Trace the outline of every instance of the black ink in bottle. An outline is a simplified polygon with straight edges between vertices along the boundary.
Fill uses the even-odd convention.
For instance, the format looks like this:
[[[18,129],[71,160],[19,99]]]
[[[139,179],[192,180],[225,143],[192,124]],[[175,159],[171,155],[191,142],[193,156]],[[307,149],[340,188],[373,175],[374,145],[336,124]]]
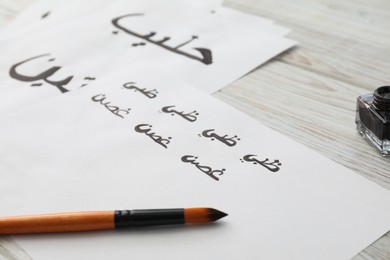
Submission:
[[[384,156],[390,156],[390,86],[383,86],[376,89],[374,93],[364,95],[357,97],[356,119],[357,129],[364,139],[373,146]]]

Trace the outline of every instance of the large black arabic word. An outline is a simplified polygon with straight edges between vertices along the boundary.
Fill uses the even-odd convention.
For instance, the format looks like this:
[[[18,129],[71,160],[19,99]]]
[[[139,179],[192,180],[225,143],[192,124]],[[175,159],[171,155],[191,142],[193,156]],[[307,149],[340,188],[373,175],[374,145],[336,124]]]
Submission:
[[[158,93],[158,91],[156,89],[148,90],[145,88],[140,88],[135,85],[137,83],[133,82],[128,82],[123,85],[124,88],[128,89],[132,89],[136,92],[142,93],[142,94],[151,99],[156,97]]]
[[[167,148],[168,143],[169,144],[172,137],[164,138],[158,135],[154,132],[152,132],[152,125],[148,124],[140,124],[135,127],[135,131],[139,133],[143,133],[144,134],[150,138],[155,142],[159,144],[165,148]]]
[[[187,121],[194,122],[197,120],[197,117],[199,114],[196,110],[189,113],[185,113],[184,111],[178,111],[172,108],[176,107],[173,105],[171,106],[166,106],[162,108],[162,112],[166,113],[170,113],[172,116],[176,114],[183,118],[187,120]]]
[[[119,21],[124,18],[138,16],[142,16],[145,14],[139,13],[135,13],[133,14],[127,14],[113,19],[112,24],[117,28],[129,34],[139,38],[170,51],[174,53],[182,55],[192,59],[197,60],[207,65],[212,64],[212,54],[211,50],[204,48],[193,48],[200,53],[202,57],[199,57],[186,52],[180,50],[180,48],[188,44],[194,40],[198,38],[198,36],[194,36],[189,40],[174,47],[169,46],[164,44],[172,38],[168,37],[158,40],[152,40],[151,38],[156,35],[156,32],[151,32],[147,34],[143,35],[130,30],[126,28],[119,24]],[[146,45],[142,43],[137,44],[133,46]]]
[[[273,172],[276,172],[280,170],[280,166],[283,164],[277,159],[272,162],[267,158],[266,159],[261,161],[262,160],[255,159],[256,155],[250,154],[249,155],[245,155],[241,160],[242,162],[246,161],[247,162],[253,162],[251,163],[260,165]]]
[[[214,129],[207,129],[202,132],[202,136],[206,137],[207,138],[211,138],[212,141],[217,140],[223,143],[228,146],[232,147],[236,145],[238,140],[239,142],[240,140],[237,135],[230,137],[227,135],[219,136],[221,135],[216,134]]]
[[[128,115],[131,109],[130,108],[126,109],[121,109],[117,106],[113,105],[112,106],[110,101],[106,101],[107,97],[106,98],[105,94],[99,94],[92,97],[92,101],[100,103],[103,106],[109,111],[113,114],[119,117],[124,118],[124,114]]]
[[[32,82],[42,80],[58,88],[61,92],[62,93],[64,93],[70,91],[62,86],[66,85],[72,80],[73,76],[70,76],[64,79],[65,80],[55,81],[49,80],[49,76],[50,77],[59,70],[62,68],[58,66],[53,66],[52,68],[48,69],[37,75],[33,76],[29,76],[23,75],[17,72],[17,67],[26,63],[27,62],[43,57],[45,57],[50,55],[52,54],[42,54],[22,61],[16,64],[11,67],[9,73],[12,78],[22,81],[27,82]],[[31,85],[34,86],[39,86],[42,84],[40,83],[35,83]],[[51,59],[48,61],[52,61],[55,59]]]
[[[185,155],[181,157],[181,161],[185,163],[189,163],[193,165],[198,169],[210,177],[217,181],[219,181],[219,178],[214,174],[218,174],[218,176],[224,175],[225,169],[217,170],[213,170],[211,167],[207,166],[203,166],[197,161],[198,157],[191,155]]]

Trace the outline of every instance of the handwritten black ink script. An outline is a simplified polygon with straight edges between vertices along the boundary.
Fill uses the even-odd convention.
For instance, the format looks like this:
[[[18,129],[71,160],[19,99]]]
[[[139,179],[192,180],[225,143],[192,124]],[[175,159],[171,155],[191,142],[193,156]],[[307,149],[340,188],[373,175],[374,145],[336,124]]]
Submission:
[[[118,106],[112,105],[110,101],[107,101],[107,98],[105,94],[99,94],[94,96],[90,99],[94,102],[96,102],[98,103],[104,107],[109,111],[116,116],[121,117],[119,118],[124,118],[124,115],[130,114],[131,108],[123,109],[119,108]]]
[[[212,139],[210,140],[212,141],[217,140],[226,145],[232,147],[236,145],[238,141],[242,140],[236,135],[229,137],[228,135],[224,135],[222,136],[215,133],[215,129],[207,129],[202,132],[201,136]]]
[[[41,15],[41,19],[44,19],[49,16],[51,12],[49,11],[47,12],[46,12]]]
[[[198,157],[197,156],[189,155],[185,155],[181,157],[181,161],[185,163],[188,163],[195,166],[196,168],[207,175],[213,179],[217,181],[219,181],[219,177],[217,177],[216,174],[219,176],[223,175],[226,169],[217,170],[213,170],[210,166],[202,165],[197,161],[198,159]]]
[[[145,88],[140,88],[135,85],[137,83],[133,82],[128,82],[123,85],[123,87],[130,90],[135,90],[133,91],[138,92],[142,94],[151,99],[154,98],[156,98],[158,94],[158,91],[156,89],[148,90]]]
[[[18,73],[17,68],[22,65],[28,62],[45,57],[52,55],[50,54],[43,54],[41,55],[35,56],[22,61],[17,63],[11,67],[9,71],[9,75],[13,78],[20,81],[29,82],[36,82],[31,85],[34,87],[41,86],[42,84],[35,81],[39,81],[41,80],[49,84],[54,86],[59,89],[61,93],[65,93],[70,91],[62,86],[66,85],[72,80],[73,76],[70,76],[62,80],[58,81],[55,81],[48,79],[59,70],[62,68],[58,66],[54,66],[34,76],[29,76]],[[50,59],[47,61],[51,62],[55,59]]]
[[[179,54],[189,58],[195,60],[199,61],[204,64],[209,65],[213,63],[212,52],[210,49],[197,47],[193,49],[200,53],[201,57],[180,50],[183,46],[188,45],[196,39],[198,39],[198,36],[194,35],[189,40],[182,43],[176,46],[170,46],[166,44],[171,38],[166,36],[161,39],[157,40],[152,39],[157,33],[153,31],[145,34],[138,33],[123,26],[120,23],[121,20],[131,17],[143,16],[143,13],[134,13],[132,14],[128,14],[112,19],[112,23],[116,28],[125,32],[126,33],[136,37],[142,40],[163,48],[173,53]],[[143,42],[133,44],[134,47],[139,46],[143,46],[146,44]]]
[[[162,108],[162,112],[170,114],[173,116],[176,115],[178,115],[184,119],[190,122],[194,122],[197,120],[197,116],[199,116],[199,113],[195,110],[191,112],[187,113],[183,112],[185,111],[179,111],[174,109],[172,109],[176,107],[173,105],[169,106],[166,106]]]
[[[241,162],[245,162],[244,161],[252,163],[256,165],[260,165],[272,172],[276,172],[279,171],[282,164],[278,159],[276,159],[273,161],[272,162],[267,158],[264,160],[259,160],[255,157],[257,157],[257,155],[249,154],[242,157]]]
[[[164,148],[168,148],[168,144],[169,144],[172,138],[173,137],[164,138],[161,136],[152,131],[152,128],[153,126],[149,124],[140,124],[136,126],[134,130],[139,133],[145,134],[147,136],[156,143],[164,147]]]

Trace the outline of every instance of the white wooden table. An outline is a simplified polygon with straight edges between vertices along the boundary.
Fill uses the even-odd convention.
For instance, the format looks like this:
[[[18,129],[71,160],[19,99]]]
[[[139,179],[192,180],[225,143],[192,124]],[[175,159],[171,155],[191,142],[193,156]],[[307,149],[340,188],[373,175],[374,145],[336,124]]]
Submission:
[[[281,55],[239,80],[217,92],[214,96],[239,109],[271,128],[282,133],[345,166],[390,190],[390,158],[386,159],[378,155],[357,133],[354,122],[356,101],[357,96],[373,92],[377,87],[390,84],[390,2],[386,0],[297,0],[293,1],[273,0],[225,0],[225,5],[246,12],[276,20],[278,24],[292,29],[289,38],[299,41],[298,46]],[[388,233],[352,259],[390,259],[390,231]],[[9,21],[35,0],[0,0],[0,28]],[[9,236],[0,237],[0,258],[11,259],[31,259]]]

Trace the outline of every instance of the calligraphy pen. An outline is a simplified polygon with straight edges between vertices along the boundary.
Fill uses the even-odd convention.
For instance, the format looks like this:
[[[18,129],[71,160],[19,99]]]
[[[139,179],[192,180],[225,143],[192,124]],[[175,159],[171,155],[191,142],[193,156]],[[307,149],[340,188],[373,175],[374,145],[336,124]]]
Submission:
[[[85,231],[111,229],[116,229],[130,227],[152,226],[159,225],[194,224],[210,223],[226,216],[228,214],[212,208],[174,208],[172,209],[146,209],[126,210],[104,211],[93,211],[35,215],[7,217],[0,218],[0,234],[44,233],[61,232]]]

